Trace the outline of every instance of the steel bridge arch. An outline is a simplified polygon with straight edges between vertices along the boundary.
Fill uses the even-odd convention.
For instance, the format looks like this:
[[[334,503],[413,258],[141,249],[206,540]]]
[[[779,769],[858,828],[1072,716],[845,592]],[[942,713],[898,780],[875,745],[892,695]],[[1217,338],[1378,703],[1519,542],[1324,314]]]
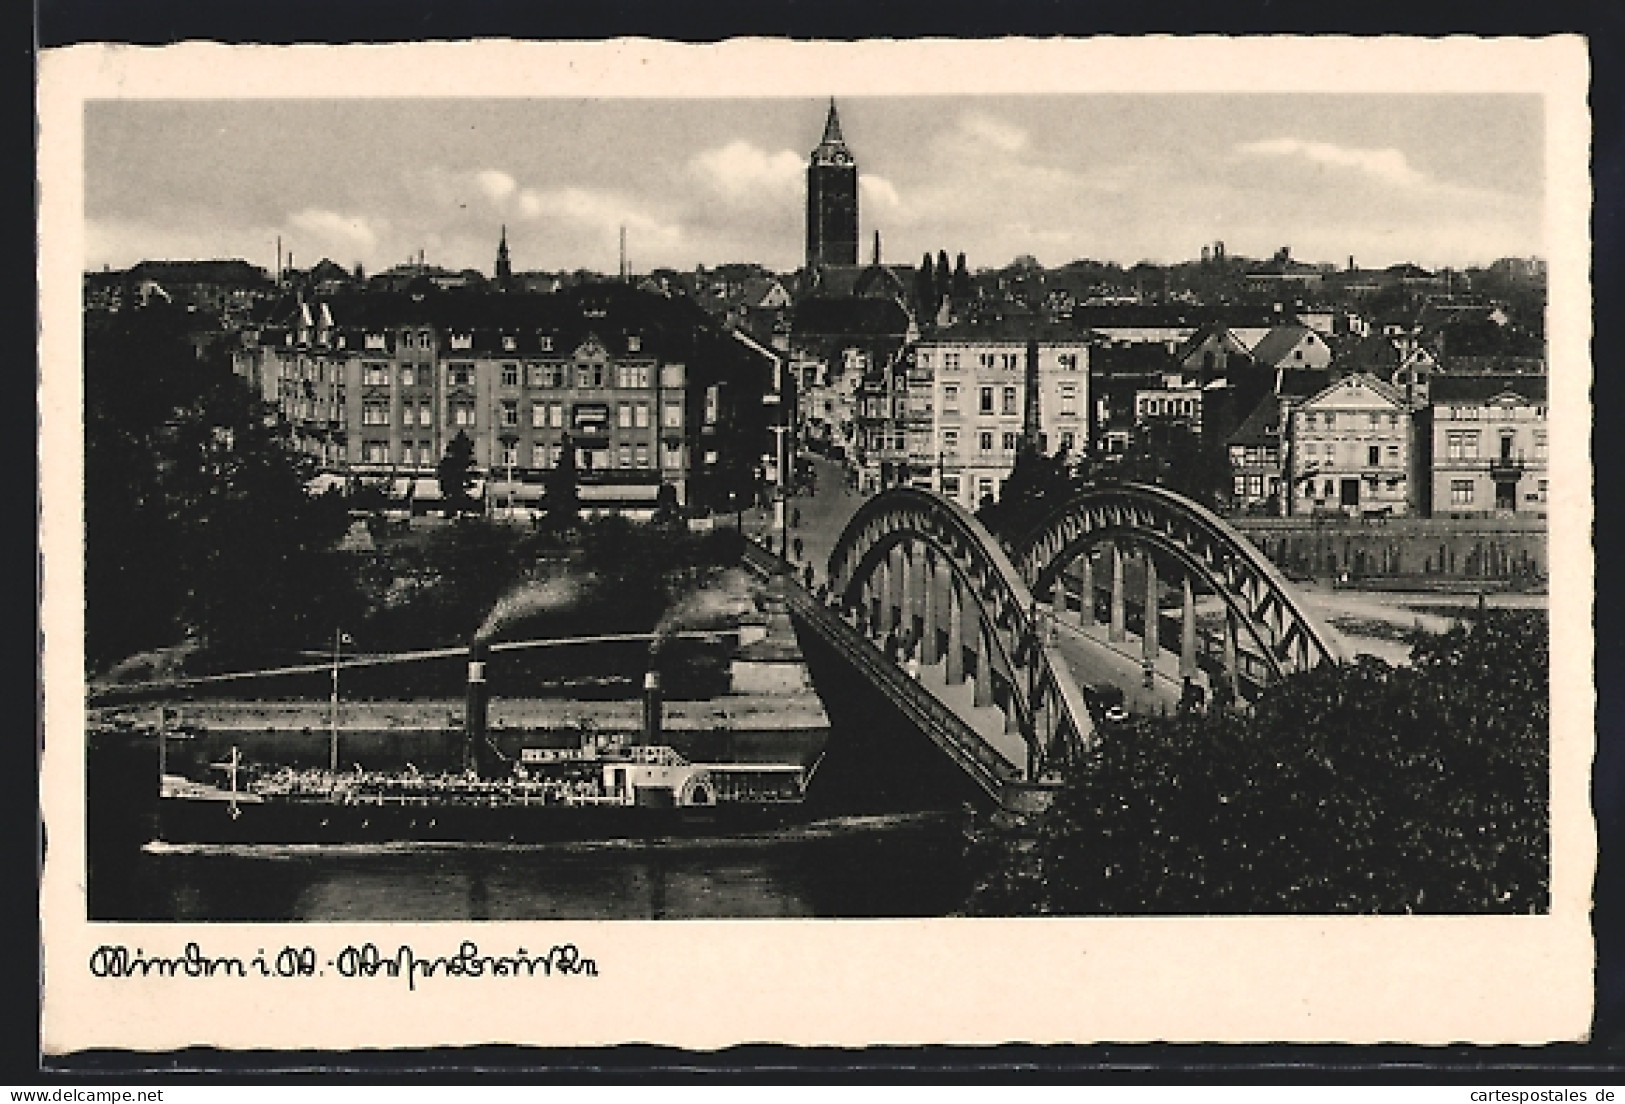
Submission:
[[[1297,600],[1294,590],[1280,572],[1251,542],[1203,506],[1165,487],[1133,483],[1092,486],[1048,516],[1013,548],[1013,564],[1034,593],[1050,594],[1067,566],[1093,546],[1116,538],[1153,546],[1174,557],[1196,576],[1208,584],[1252,636],[1276,678],[1327,663],[1340,663],[1348,659],[1340,637]]]
[[[970,513],[956,503],[923,489],[901,486],[884,491],[863,503],[840,535],[828,559],[829,584],[845,609],[861,604],[863,587],[894,547],[923,546],[929,563],[946,567],[972,601],[991,648],[988,666],[1011,686],[1009,700],[1038,769],[1056,753],[1069,754],[1092,736],[1093,726],[1081,692],[1062,657],[1040,634],[1032,616],[1039,603],[998,541]],[[1023,673],[1030,679],[1036,694],[1018,693]]]

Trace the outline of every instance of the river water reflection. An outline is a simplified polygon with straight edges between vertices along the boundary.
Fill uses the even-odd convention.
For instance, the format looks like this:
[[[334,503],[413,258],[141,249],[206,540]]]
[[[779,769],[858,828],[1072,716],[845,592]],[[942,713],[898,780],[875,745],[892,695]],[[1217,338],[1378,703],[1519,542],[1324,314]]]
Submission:
[[[895,816],[832,818],[764,837],[544,845],[176,846],[153,844],[94,862],[92,913],[97,919],[204,921],[386,921],[943,916],[961,911],[970,887],[962,852],[962,819],[958,814],[924,813]]]

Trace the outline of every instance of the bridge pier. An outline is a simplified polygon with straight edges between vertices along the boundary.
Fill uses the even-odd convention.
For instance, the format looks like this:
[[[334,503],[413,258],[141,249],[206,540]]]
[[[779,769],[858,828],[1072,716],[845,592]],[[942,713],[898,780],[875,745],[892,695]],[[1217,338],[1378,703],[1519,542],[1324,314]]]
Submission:
[[[1142,626],[1143,636],[1143,657],[1147,663],[1154,665],[1160,653],[1160,591],[1154,555],[1147,548],[1143,555],[1145,567],[1145,606]]]
[[[1114,540],[1109,546],[1111,573],[1110,614],[1108,633],[1108,640],[1117,643],[1125,641],[1127,635],[1126,628],[1125,589],[1123,553],[1119,544]]]
[[[1088,627],[1094,625],[1094,593],[1092,556],[1087,548],[1077,561],[1080,567],[1081,591],[1080,607],[1077,623],[1084,627]]]
[[[1182,608],[1180,665],[1179,672],[1182,678],[1194,677],[1197,673],[1197,626],[1193,585],[1189,574],[1182,575]]]
[[[963,599],[961,593],[961,585],[957,577],[950,572],[948,579],[948,612],[946,670],[947,681],[950,686],[956,686],[963,683],[965,679],[963,624]]]

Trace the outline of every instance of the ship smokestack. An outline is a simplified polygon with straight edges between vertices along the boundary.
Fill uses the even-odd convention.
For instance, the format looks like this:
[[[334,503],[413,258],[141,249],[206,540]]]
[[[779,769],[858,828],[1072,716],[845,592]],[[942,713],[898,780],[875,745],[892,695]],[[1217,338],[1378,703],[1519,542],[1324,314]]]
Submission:
[[[463,771],[483,776],[483,747],[486,741],[488,697],[486,674],[487,644],[477,639],[470,644],[465,710],[465,736],[463,752]]]
[[[644,679],[643,712],[643,726],[642,741],[645,745],[654,746],[663,743],[662,732],[663,716],[659,671],[651,665]]]

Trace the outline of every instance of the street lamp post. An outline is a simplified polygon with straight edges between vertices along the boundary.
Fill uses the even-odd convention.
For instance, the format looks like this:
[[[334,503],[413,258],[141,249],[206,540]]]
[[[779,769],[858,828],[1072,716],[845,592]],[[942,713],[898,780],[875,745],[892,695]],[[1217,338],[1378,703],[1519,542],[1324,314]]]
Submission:
[[[330,735],[329,760],[330,770],[335,774],[338,770],[338,721],[339,699],[339,678],[341,646],[350,639],[336,627],[332,657],[330,701]]]

